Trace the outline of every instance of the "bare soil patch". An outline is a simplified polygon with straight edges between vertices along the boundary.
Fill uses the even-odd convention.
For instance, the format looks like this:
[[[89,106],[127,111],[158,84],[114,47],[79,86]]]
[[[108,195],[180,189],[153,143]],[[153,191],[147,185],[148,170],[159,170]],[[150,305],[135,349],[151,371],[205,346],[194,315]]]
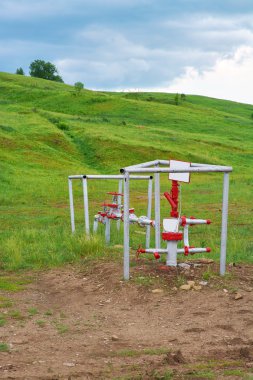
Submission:
[[[229,275],[222,278],[214,274],[217,269],[216,264],[203,264],[185,269],[163,270],[159,265],[139,260],[131,270],[132,277],[129,282],[122,281],[122,266],[117,263],[101,262],[92,266],[80,265],[22,275],[12,275],[16,279],[24,279],[31,275],[33,280],[20,291],[0,290],[0,315],[3,321],[0,331],[1,335],[0,354],[0,379],[49,379],[53,380],[64,379],[238,379],[252,379],[253,353],[253,267],[248,265],[229,267]],[[181,290],[180,286],[190,280],[198,286],[204,279],[207,283],[199,290]],[[236,294],[241,294],[241,298],[235,299]],[[2,273],[2,278],[8,275]]]

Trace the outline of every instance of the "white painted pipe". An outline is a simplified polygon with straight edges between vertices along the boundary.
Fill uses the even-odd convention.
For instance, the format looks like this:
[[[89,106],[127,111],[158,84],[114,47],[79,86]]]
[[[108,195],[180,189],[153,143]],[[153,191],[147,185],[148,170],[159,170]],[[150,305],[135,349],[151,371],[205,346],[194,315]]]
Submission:
[[[189,246],[189,225],[185,225],[184,228],[184,246],[190,247]]]
[[[177,266],[177,241],[167,241],[167,252],[166,265],[169,266],[173,266],[173,267]]]
[[[150,221],[151,220],[152,212],[152,186],[153,180],[151,177],[148,183],[148,202],[147,213],[147,217]],[[150,244],[150,238],[151,228],[150,223],[146,228],[146,248],[149,248]]]
[[[186,225],[195,225],[206,224],[210,224],[210,220],[196,219],[185,218],[184,220],[185,220]],[[182,224],[182,218],[180,223]]]
[[[125,280],[129,280],[129,229],[129,173],[127,172],[125,173],[124,184],[124,278]]]
[[[228,210],[228,206],[229,186],[229,175],[228,173],[224,173],[223,186],[223,192],[222,213],[222,217],[221,234],[221,238],[220,259],[220,275],[225,275],[226,267],[226,254],[227,234],[227,230]]]
[[[107,244],[111,243],[110,242],[110,219],[106,218],[105,227],[105,239]]]
[[[127,169],[128,173],[175,173],[202,172],[231,172],[232,168],[230,167],[216,166],[207,166],[203,167],[190,167],[186,169],[181,169],[161,168],[162,167],[156,168],[135,168]]]
[[[159,173],[155,173],[155,244],[156,248],[160,248],[160,175]]]
[[[97,180],[102,179],[109,180],[116,179],[123,180],[125,176],[121,175],[71,175],[67,178],[72,179],[81,179],[84,177],[91,180]],[[149,180],[150,178],[150,176],[136,175],[131,175],[130,178],[132,180]]]
[[[145,249],[145,253],[150,254],[158,253],[161,254],[167,254],[168,252],[168,250],[164,248],[157,249],[153,248],[148,248],[150,249]],[[209,251],[208,248],[189,248],[189,254],[192,253],[198,253],[207,252]],[[177,254],[184,254],[185,251],[184,248],[181,248],[177,249]]]
[[[90,233],[89,220],[89,213],[88,196],[87,179],[86,177],[83,177],[82,181],[83,187],[83,194],[84,210],[84,214],[85,230],[87,235],[91,234]]]
[[[73,193],[72,184],[72,180],[70,179],[68,179],[69,195],[70,208],[71,224],[71,229],[73,234],[75,231],[75,223],[74,208]]]
[[[93,233],[96,233],[98,228],[98,217],[97,214],[94,218],[93,229]]]
[[[118,189],[118,193],[121,194],[122,194],[123,188],[123,180],[121,179],[119,180]],[[122,200],[122,196],[118,196],[117,199],[117,204],[120,205],[121,205]],[[119,232],[120,228],[121,220],[119,219],[117,222],[117,229]]]
[[[153,165],[159,164],[159,160],[154,160],[152,161],[151,161],[143,163],[137,164],[138,165],[133,165],[123,168],[124,170],[129,171],[129,169],[135,168],[137,167],[141,168],[145,168]]]

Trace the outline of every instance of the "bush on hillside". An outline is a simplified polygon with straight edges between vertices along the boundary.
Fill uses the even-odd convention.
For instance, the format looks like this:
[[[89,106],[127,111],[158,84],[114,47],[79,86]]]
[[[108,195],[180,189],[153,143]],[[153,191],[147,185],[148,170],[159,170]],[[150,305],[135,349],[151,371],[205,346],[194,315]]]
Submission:
[[[25,75],[24,70],[23,71],[22,67],[18,68],[17,67],[16,74],[21,75]]]

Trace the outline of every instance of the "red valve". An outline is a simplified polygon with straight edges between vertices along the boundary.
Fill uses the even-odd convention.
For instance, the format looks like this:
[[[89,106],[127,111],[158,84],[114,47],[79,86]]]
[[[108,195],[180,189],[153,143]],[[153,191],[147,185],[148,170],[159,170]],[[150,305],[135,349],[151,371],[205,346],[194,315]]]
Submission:
[[[171,210],[170,215],[173,217],[177,218],[179,214],[178,213],[178,202],[179,188],[178,190],[179,185],[177,181],[173,180],[172,181],[172,186],[170,194],[167,192],[164,193],[164,195],[169,202],[171,206]]]
[[[111,208],[118,208],[119,205],[114,203],[104,203],[103,206]]]
[[[139,253],[145,253],[146,251],[147,250],[143,249],[140,245],[137,250],[137,253],[141,254]]]
[[[160,259],[160,254],[158,252],[154,252],[154,256],[156,260],[159,259]]]

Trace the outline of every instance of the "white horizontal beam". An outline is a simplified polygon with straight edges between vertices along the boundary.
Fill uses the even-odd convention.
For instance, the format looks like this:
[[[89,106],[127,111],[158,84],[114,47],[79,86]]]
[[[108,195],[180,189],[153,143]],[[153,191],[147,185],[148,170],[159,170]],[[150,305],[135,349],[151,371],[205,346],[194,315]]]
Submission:
[[[142,168],[124,169],[124,172],[133,173],[178,173],[199,172],[230,172],[232,171],[232,167],[217,166],[206,166],[204,167],[192,167],[185,169],[180,169],[162,168],[158,167],[154,168]]]
[[[124,176],[122,175],[72,175],[68,177],[70,180],[75,179],[81,179],[85,178],[90,179],[106,179],[110,180],[113,179],[124,179]],[[135,180],[148,180],[152,179],[152,176],[135,175],[131,175],[130,178],[130,179]]]
[[[138,164],[129,166],[122,169],[129,170],[127,169],[138,168],[144,168],[149,167],[154,165],[159,164],[159,160],[158,159],[156,160],[151,161]]]

